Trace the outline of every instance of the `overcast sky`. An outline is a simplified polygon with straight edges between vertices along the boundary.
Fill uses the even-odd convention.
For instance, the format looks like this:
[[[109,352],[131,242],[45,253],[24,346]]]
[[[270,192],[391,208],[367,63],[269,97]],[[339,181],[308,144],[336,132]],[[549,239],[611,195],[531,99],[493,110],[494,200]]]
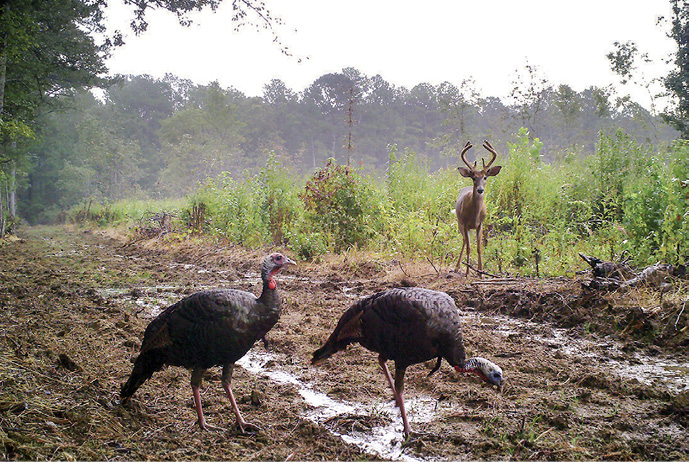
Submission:
[[[262,95],[264,85],[274,78],[281,79],[293,90],[301,91],[321,75],[353,66],[368,76],[379,74],[387,81],[410,89],[420,83],[437,84],[448,81],[458,86],[464,78],[473,78],[483,96],[506,97],[509,93],[518,68],[522,72],[526,63],[536,67],[553,84],[568,84],[578,92],[592,85],[603,87],[617,81],[610,70],[606,54],[613,50],[613,42],[632,40],[656,62],[643,68],[648,78],[666,75],[668,68],[662,61],[674,50],[674,42],[666,36],[667,24],[664,28],[655,24],[659,15],[670,16],[669,0],[581,0],[574,2],[551,0],[428,0],[424,2],[400,0],[265,0],[266,6],[285,23],[278,30],[281,41],[293,51],[294,57],[285,56],[273,42],[270,32],[249,28],[235,33],[232,21],[231,1],[227,0],[217,11],[191,15],[195,22],[190,28],[179,26],[175,15],[161,11],[148,15],[149,29],[139,37],[129,34],[126,45],[116,50],[108,63],[111,73],[144,74],[159,78],[168,72],[201,84],[216,80],[224,87],[234,87],[249,96]],[[109,11],[114,25],[127,27],[126,11],[114,0]],[[645,105],[644,92],[634,91],[634,98]]]

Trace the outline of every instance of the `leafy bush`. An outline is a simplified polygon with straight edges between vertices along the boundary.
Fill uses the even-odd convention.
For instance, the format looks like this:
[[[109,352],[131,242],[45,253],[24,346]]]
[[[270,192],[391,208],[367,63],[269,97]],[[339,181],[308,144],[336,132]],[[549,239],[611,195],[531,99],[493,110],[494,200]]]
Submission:
[[[209,180],[196,191],[190,199],[190,205],[186,212],[189,216],[193,215],[193,206],[202,203],[206,206],[204,211],[205,223],[201,225],[206,232],[224,237],[231,242],[251,247],[258,247],[270,241],[270,231],[264,215],[258,206],[262,201],[261,188],[256,178],[248,178],[242,182],[234,181],[229,174],[225,173],[216,180]]]
[[[461,249],[461,237],[457,230],[456,218],[453,211],[460,185],[461,178],[454,168],[441,170],[429,175],[427,163],[417,157],[416,153],[407,149],[398,159],[396,146],[391,146],[389,154],[389,161],[386,175],[387,219],[386,246],[407,256],[417,255],[430,260],[436,260],[441,265],[448,265],[454,257],[455,250]]]
[[[271,153],[266,166],[261,171],[259,176],[261,191],[263,198],[262,209],[267,216],[266,220],[272,237],[272,242],[277,245],[288,243],[292,228],[303,219],[304,211],[304,206],[299,197],[299,185],[294,181],[295,177],[276,160],[275,155]]]
[[[634,181],[630,181],[624,196],[624,217],[623,224],[629,238],[629,249],[634,251],[636,261],[647,263],[657,260],[676,263],[685,263],[689,255],[689,196],[687,189],[689,182],[689,144],[679,141],[671,148],[667,160],[654,155],[643,165]]]
[[[337,165],[331,158],[324,168],[317,170],[307,182],[301,196],[308,214],[307,220],[313,224],[314,230],[324,232],[332,236],[331,244],[335,251],[341,251],[353,246],[364,246],[375,233],[377,225],[381,217],[381,205],[380,198],[376,197],[373,185],[363,177],[356,170],[344,165]]]
[[[549,166],[539,158],[543,145],[538,139],[531,141],[523,128],[498,163],[504,166],[500,174],[488,182],[486,193],[488,216],[484,233],[488,240],[483,252],[486,270],[506,273],[556,275],[582,268],[579,252],[615,261],[625,252],[640,266],[658,261],[686,263],[689,251],[689,142],[678,142],[650,156],[651,149],[619,131],[610,135],[601,132],[595,154],[587,158],[572,151],[559,162]],[[408,149],[401,154],[392,145],[384,183],[375,183],[360,170],[336,164],[332,159],[305,181],[295,176],[272,156],[258,174],[236,181],[227,173],[203,184],[186,200],[186,205],[158,202],[156,206],[175,210],[187,228],[223,237],[235,243],[251,247],[283,244],[305,260],[330,251],[341,252],[354,247],[429,261],[437,268],[452,269],[463,243],[452,211],[460,188],[470,185],[452,167],[429,174],[427,162]],[[128,203],[81,205],[70,213],[71,219],[104,222],[135,218],[145,210],[156,211],[155,204],[132,201]],[[475,259],[474,233],[470,234]]]

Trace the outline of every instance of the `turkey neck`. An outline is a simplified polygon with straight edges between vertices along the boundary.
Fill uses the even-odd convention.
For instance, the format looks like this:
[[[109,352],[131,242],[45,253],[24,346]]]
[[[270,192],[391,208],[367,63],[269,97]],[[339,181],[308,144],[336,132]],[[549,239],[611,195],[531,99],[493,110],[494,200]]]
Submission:
[[[258,322],[260,324],[261,330],[266,332],[271,329],[278,320],[280,315],[281,307],[280,299],[273,276],[274,272],[268,273],[264,272],[262,275],[263,283],[263,288],[257,304],[259,309],[257,310]]]
[[[280,299],[275,282],[272,277],[264,279],[263,284],[262,292],[258,300],[264,305],[269,308],[278,312],[280,311]]]

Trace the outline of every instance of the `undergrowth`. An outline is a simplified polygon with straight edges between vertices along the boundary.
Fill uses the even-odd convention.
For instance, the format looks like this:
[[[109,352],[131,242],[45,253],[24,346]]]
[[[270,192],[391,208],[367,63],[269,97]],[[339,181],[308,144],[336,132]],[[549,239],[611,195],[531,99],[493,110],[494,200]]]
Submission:
[[[488,217],[484,226],[484,269],[491,273],[548,276],[563,275],[583,266],[579,252],[611,260],[626,258],[639,266],[656,262],[685,263],[689,255],[689,142],[677,141],[672,146],[654,148],[639,144],[621,131],[599,134],[595,153],[587,157],[570,150],[557,163],[546,164],[539,155],[543,144],[522,129],[495,162],[504,167],[498,176],[488,179],[486,194]],[[200,233],[248,247],[286,247],[305,260],[330,252],[340,253],[353,249],[374,251],[395,258],[426,260],[440,271],[454,268],[462,243],[453,209],[460,188],[471,184],[452,167],[428,174],[428,164],[411,150],[399,151],[391,145],[387,170],[381,180],[366,175],[363,169],[338,164],[333,160],[307,177],[300,176],[271,156],[259,174],[237,179],[227,173],[207,181],[185,200],[158,202],[121,202],[103,205],[91,203],[71,210],[68,216],[71,221],[93,221],[101,225],[125,220],[132,223],[146,213],[165,210],[176,220],[176,231]],[[476,257],[475,233],[471,233],[473,262]]]

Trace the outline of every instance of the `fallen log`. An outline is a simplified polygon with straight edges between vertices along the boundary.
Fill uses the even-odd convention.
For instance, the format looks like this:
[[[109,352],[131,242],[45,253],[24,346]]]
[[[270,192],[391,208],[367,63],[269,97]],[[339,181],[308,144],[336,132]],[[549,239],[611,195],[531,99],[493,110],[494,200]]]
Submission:
[[[624,280],[628,279],[634,276],[634,271],[624,262],[619,263],[611,262],[607,262],[595,257],[588,256],[581,253],[579,253],[580,257],[591,266],[594,278],[612,278]]]
[[[623,290],[643,285],[660,288],[662,285],[667,292],[667,287],[670,277],[681,277],[686,274],[686,270],[683,264],[676,268],[669,264],[659,263],[644,268],[641,272],[637,273],[624,263],[607,262],[597,258],[585,255],[580,253],[580,257],[590,265],[592,269],[593,280],[584,285],[590,289],[617,290]]]

